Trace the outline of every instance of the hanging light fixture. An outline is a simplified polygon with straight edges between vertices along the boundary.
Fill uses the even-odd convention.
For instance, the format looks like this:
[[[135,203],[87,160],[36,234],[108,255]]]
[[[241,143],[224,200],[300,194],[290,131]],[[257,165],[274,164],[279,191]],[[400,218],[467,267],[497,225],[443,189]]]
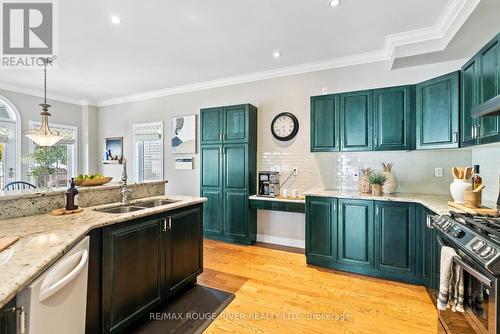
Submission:
[[[30,139],[38,145],[43,147],[47,147],[52,146],[59,142],[64,137],[59,136],[59,132],[55,130],[50,129],[48,119],[52,115],[48,112],[48,108],[51,107],[47,102],[47,65],[52,63],[53,59],[51,58],[39,58],[43,61],[44,71],[44,103],[40,104],[42,108],[42,112],[40,114],[42,119],[40,127],[33,129],[29,129],[24,132],[25,136]]]

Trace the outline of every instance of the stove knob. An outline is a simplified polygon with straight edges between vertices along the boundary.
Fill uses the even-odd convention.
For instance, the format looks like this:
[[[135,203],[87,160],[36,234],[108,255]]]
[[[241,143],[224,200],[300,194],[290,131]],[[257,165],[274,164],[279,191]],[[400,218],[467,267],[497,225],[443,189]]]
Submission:
[[[494,249],[490,246],[486,246],[480,253],[480,256],[484,258],[485,258],[492,254],[492,253]]]
[[[478,252],[481,247],[484,247],[482,246],[486,243],[483,241],[479,240],[477,241],[472,245],[472,249],[474,252]]]
[[[459,229],[460,230],[457,230],[454,234],[455,237],[459,239],[463,238],[465,236],[465,232],[463,230]]]

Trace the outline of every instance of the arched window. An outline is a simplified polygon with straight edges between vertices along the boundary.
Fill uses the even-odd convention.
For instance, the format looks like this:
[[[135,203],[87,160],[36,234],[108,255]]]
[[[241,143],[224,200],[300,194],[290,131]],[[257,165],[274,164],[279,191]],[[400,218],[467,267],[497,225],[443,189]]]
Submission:
[[[14,104],[4,97],[0,95],[0,191],[5,184],[14,181],[19,181],[22,179],[21,170],[21,122],[20,115]]]

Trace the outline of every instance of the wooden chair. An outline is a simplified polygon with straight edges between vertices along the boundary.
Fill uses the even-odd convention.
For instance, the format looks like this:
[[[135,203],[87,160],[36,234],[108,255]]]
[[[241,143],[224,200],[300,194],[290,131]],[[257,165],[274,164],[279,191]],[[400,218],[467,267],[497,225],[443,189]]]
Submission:
[[[13,181],[15,182],[11,182],[5,185],[2,190],[5,191],[23,190],[35,188],[37,187],[32,184],[27,182],[21,181]]]

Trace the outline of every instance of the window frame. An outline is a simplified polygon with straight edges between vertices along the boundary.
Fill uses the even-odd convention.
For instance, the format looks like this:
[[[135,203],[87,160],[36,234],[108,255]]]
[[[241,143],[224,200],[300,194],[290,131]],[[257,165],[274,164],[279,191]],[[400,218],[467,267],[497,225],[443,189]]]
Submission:
[[[133,154],[134,178],[137,183],[141,182],[145,183],[150,182],[156,182],[159,180],[145,180],[140,176],[139,159],[139,142],[136,137],[136,129],[139,128],[149,126],[160,126],[161,132],[161,137],[159,140],[161,144],[160,157],[160,180],[163,180],[165,175],[164,168],[164,151],[165,147],[164,142],[164,121],[159,121],[157,122],[135,123],[133,125],[133,147],[134,145]]]
[[[18,109],[6,96],[0,95],[0,101],[8,107],[7,110],[11,118],[0,118],[0,121],[3,122],[14,124],[15,131],[15,139],[14,148],[15,152],[11,155],[15,157],[15,162],[10,165],[14,165],[15,175],[14,180],[22,180],[23,178],[21,166],[22,150],[21,152],[22,146],[21,140],[22,130],[22,121],[20,113]],[[6,176],[9,171],[5,170],[4,181],[6,184],[7,178]],[[12,149],[8,147],[5,149],[9,150]],[[3,167],[6,168],[6,166]]]
[[[55,128],[59,128],[72,129],[74,132],[74,137],[75,142],[70,146],[74,146],[69,150],[68,155],[68,160],[71,158],[74,162],[71,167],[71,171],[68,170],[68,177],[76,177],[78,174],[78,126],[74,125],[66,125],[62,124],[50,123],[50,127]],[[42,122],[30,120],[28,123],[29,128],[35,128],[40,126]],[[33,141],[29,140],[29,155],[33,154],[35,145]]]

